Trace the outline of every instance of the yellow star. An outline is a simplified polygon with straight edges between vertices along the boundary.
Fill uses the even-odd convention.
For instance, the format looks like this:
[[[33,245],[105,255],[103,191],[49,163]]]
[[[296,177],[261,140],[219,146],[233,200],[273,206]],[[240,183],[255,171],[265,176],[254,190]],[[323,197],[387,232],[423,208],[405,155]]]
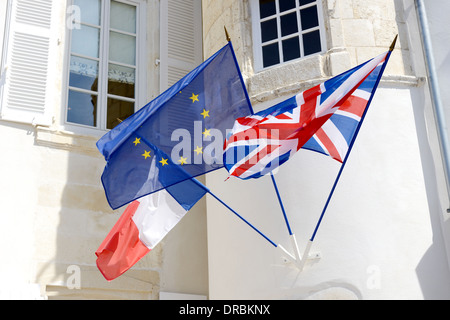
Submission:
[[[137,139],[133,142],[135,146],[136,146],[141,143],[141,141],[140,143],[141,138],[135,138]]]
[[[168,165],[168,159],[166,159],[162,158],[162,160],[158,162],[161,163],[163,167],[166,165]]]
[[[205,120],[206,117],[210,117],[209,112],[209,110],[207,110],[203,109],[203,112],[201,114],[204,118]]]
[[[143,158],[144,156],[146,160],[148,158],[151,157],[150,152],[151,151],[145,151],[143,155],[142,153]]]
[[[209,129],[205,129],[205,132],[204,130],[203,134],[205,137],[211,136],[210,131],[212,130]]]
[[[202,149],[203,151],[203,148],[198,146],[197,147],[197,148],[193,151],[197,153],[197,155],[202,154],[203,153]]]
[[[179,165],[183,165],[187,163],[187,158],[180,157],[182,158],[181,159],[177,161],[181,164]]]
[[[197,101],[199,101],[198,96],[200,95],[194,95],[196,94],[192,93],[192,97],[188,98],[192,100],[192,104],[193,103]]]

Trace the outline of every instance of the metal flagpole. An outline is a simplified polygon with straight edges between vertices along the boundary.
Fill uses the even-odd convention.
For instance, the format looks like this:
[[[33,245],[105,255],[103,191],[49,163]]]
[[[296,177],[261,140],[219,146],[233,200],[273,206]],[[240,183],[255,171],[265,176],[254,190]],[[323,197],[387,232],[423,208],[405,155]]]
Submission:
[[[288,258],[292,261],[296,263],[300,261],[300,257],[297,242],[295,236],[292,232],[284,208],[274,177],[271,172],[272,179],[277,195],[288,229],[291,239],[292,244],[294,248],[295,254],[295,258],[280,245],[278,246]],[[235,60],[236,65],[238,65],[237,59],[235,55],[230,36],[225,25],[224,28],[226,39],[229,42],[232,49],[233,56]],[[247,101],[250,107],[252,114],[254,114],[254,111],[252,107],[251,102],[246,89],[245,92]],[[245,84],[243,79],[241,73],[239,73],[242,84],[245,89]],[[247,224],[248,222],[243,219]],[[223,203],[225,206],[227,205]]]
[[[207,192],[219,202],[243,221],[259,234],[264,238],[271,244],[275,247],[277,247],[277,245],[270,239],[259,230],[250,223],[240,215],[223,201],[219,198],[213,193],[208,189],[207,188]]]
[[[389,49],[389,51],[373,89],[372,93],[368,101],[367,105],[356,130],[353,138],[350,144],[346,155],[340,169],[336,179],[326,202],[314,231],[305,249],[301,266],[301,271],[304,266],[310,249],[315,238],[329,204],[348,159],[355,141],[365,117],[375,93],[381,79],[384,71],[389,60],[391,54],[394,49],[397,40],[398,34],[394,39]]]
[[[295,257],[298,263],[302,260],[301,259],[300,253],[297,242],[295,235],[292,231],[286,212],[277,186],[273,173],[271,171],[270,175],[272,180],[273,185],[275,189],[280,206],[284,217],[285,221],[291,240],[292,245],[294,250]]]
[[[278,245],[259,230],[249,222],[240,215],[233,209],[213,193],[207,188],[203,185],[202,185],[208,193],[225,207],[233,213],[240,219],[244,222],[260,235],[272,245],[276,248],[279,248],[287,258],[289,258],[291,261],[296,262],[296,260],[285,248],[278,244]]]

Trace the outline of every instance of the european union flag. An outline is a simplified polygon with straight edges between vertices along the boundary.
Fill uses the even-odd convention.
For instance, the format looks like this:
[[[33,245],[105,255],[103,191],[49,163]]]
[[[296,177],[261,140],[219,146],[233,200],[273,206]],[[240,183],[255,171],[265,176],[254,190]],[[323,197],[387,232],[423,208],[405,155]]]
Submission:
[[[228,44],[158,97],[142,108],[104,136],[97,142],[97,146],[107,162],[102,177],[102,181],[108,202],[112,208],[116,209],[136,199],[186,180],[223,167],[222,152],[226,134],[233,126],[235,119],[252,114],[251,107],[231,43]]]

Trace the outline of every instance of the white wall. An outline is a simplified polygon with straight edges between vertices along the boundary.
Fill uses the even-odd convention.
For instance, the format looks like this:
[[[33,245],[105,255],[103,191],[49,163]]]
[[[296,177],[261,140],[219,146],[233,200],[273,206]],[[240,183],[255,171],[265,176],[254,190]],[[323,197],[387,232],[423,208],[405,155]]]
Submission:
[[[435,71],[437,75],[436,81],[439,87],[438,91],[444,111],[444,134],[447,134],[447,140],[450,135],[448,127],[450,120],[450,93],[448,89],[450,82],[448,75],[450,71],[450,51],[448,45],[450,38],[450,31],[449,33],[450,23],[446,14],[450,8],[450,3],[447,1],[424,1],[424,8],[429,25],[428,29],[431,39],[431,44],[430,53],[435,63]],[[438,187],[436,191],[439,197],[435,202],[436,209],[440,214],[440,223],[442,227],[446,246],[448,262],[450,266],[450,213],[446,210],[450,208],[450,192],[445,185],[445,180],[443,168],[443,161],[437,136],[437,129],[435,129],[435,136],[430,136],[430,145],[432,149],[436,171],[435,173],[438,179]],[[436,126],[434,109],[430,107],[429,123],[432,128]]]
[[[208,215],[210,279],[210,298],[215,299],[305,299],[316,293],[319,298],[401,299],[450,298],[449,276],[440,229],[433,230],[422,167],[420,146],[417,138],[416,105],[412,100],[413,92],[421,88],[393,88],[381,87],[377,92],[346,167],[313,245],[312,251],[320,251],[322,258],[300,273],[292,265],[284,264],[280,251],[236,218],[213,199],[208,199]],[[293,231],[296,235],[302,252],[313,231],[338,170],[338,163],[320,154],[301,150],[296,156],[283,165],[275,175]],[[208,175],[208,186],[241,214],[274,241],[291,250],[288,234],[270,179],[265,177],[259,180],[243,181],[236,179],[224,180],[227,176],[225,170]]]

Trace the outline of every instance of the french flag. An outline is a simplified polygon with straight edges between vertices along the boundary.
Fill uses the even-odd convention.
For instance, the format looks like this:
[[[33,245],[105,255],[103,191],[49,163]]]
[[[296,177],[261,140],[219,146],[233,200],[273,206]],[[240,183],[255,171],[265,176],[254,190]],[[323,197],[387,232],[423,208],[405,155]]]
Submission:
[[[120,218],[100,246],[96,252],[97,260],[97,267],[107,281],[111,281],[117,278],[128,270],[155,247],[167,234],[205,194],[207,191],[201,184],[194,179],[189,179],[167,188],[143,197],[129,204]]]

